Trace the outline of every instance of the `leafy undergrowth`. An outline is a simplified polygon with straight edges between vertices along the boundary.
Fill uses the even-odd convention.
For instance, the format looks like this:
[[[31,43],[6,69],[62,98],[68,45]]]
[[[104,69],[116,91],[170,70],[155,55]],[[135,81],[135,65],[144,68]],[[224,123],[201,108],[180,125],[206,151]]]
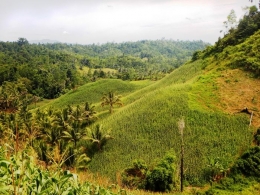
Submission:
[[[223,178],[217,183],[213,183],[213,186],[205,193],[206,195],[217,194],[259,194],[260,192],[260,178],[259,180],[260,173],[260,169],[259,165],[260,161],[260,147],[258,146],[254,146],[256,147],[253,147],[248,150],[238,158],[234,164],[230,169],[230,171],[227,177]]]
[[[63,170],[58,166],[54,168],[49,169],[45,169],[41,168],[36,164],[33,156],[28,154],[29,150],[25,150],[21,152],[16,152],[10,155],[4,147],[0,147],[0,194],[7,195],[11,194],[18,195],[25,195],[29,194],[33,195],[40,194],[54,194],[71,195],[75,194],[80,195],[92,195],[96,194],[103,195],[123,195],[127,194],[125,190],[121,189],[117,189],[111,185],[108,190],[104,188],[97,185],[94,185],[88,182],[80,182],[77,174],[72,173],[68,170]]]

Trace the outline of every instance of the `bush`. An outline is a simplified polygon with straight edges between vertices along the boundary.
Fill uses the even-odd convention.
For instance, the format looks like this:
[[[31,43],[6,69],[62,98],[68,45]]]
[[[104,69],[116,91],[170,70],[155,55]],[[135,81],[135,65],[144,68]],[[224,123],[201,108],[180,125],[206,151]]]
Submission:
[[[175,156],[173,155],[173,151],[170,152],[166,154],[166,155],[157,166],[150,170],[149,171],[145,162],[141,160],[135,160],[133,163],[133,167],[132,167],[125,169],[121,175],[122,177],[122,184],[126,187],[130,188],[131,189],[144,189],[152,191],[161,192],[170,191],[173,189],[174,185],[174,180],[173,178],[175,170]]]
[[[146,189],[149,190],[158,192],[159,190],[160,192],[171,191],[173,188],[174,184],[174,180],[173,178],[175,170],[174,164],[175,158],[175,156],[170,153],[168,153],[160,163],[152,170],[147,173],[146,184]]]
[[[232,173],[241,173],[246,176],[260,177],[260,165],[259,167],[260,161],[260,147],[258,146],[251,148],[247,151],[239,158],[235,164],[232,169]]]
[[[145,182],[147,170],[147,166],[145,162],[141,160],[135,160],[133,163],[133,167],[125,169],[123,173],[122,174],[122,181],[123,185],[131,189],[144,189],[145,185]]]
[[[256,134],[254,136],[254,140],[257,145],[260,146],[260,128],[258,128]]]

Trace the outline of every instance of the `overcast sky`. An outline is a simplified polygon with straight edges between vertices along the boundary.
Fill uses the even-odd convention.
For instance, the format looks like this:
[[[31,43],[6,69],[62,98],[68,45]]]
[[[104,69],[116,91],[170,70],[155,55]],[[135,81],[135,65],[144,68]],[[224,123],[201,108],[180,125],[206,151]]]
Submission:
[[[30,41],[35,40],[49,39],[63,42],[85,44],[113,42],[124,42],[128,41],[165,39],[182,40],[202,40],[206,42],[214,43],[221,35],[220,30],[224,29],[223,24],[231,10],[234,9],[239,20],[244,12],[241,7],[254,5],[248,0],[0,0],[0,41],[16,41],[19,37],[23,37]]]

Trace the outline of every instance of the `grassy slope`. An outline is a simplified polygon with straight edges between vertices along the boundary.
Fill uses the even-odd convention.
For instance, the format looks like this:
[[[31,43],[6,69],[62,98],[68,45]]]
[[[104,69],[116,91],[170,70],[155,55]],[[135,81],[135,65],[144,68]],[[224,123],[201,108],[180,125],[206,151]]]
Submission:
[[[251,134],[248,128],[248,120],[242,115],[232,116],[225,114],[214,109],[215,112],[209,109],[201,107],[202,103],[198,101],[198,97],[202,98],[203,104],[206,104],[214,94],[208,95],[206,91],[210,88],[206,85],[204,87],[199,76],[202,72],[203,62],[199,61],[184,65],[168,76],[154,84],[133,93],[123,99],[128,105],[120,109],[112,115],[100,121],[106,128],[112,128],[112,135],[115,139],[108,143],[105,152],[97,154],[94,158],[90,166],[90,170],[109,176],[115,179],[116,173],[131,165],[132,160],[137,159],[143,159],[149,163],[153,163],[155,159],[161,158],[168,149],[174,148],[178,158],[179,157],[180,139],[177,123],[180,117],[184,116],[186,125],[184,134],[185,138],[185,162],[186,174],[189,179],[195,183],[199,180],[203,179],[203,170],[208,164],[208,158],[214,158],[219,157],[222,164],[226,166],[231,163],[238,154],[249,146],[251,141]],[[200,85],[200,94],[192,93],[197,90]]]
[[[74,90],[72,90],[66,94],[57,99],[54,100],[42,106],[43,109],[49,107],[57,108],[61,108],[68,105],[82,105],[87,101],[96,105],[98,111],[103,110],[100,106],[101,98],[102,96],[110,91],[112,91],[123,96],[124,96],[153,83],[152,81],[146,80],[138,82],[134,81],[124,81],[116,79],[105,79],[103,80],[99,80],[95,82],[89,83],[86,84]]]

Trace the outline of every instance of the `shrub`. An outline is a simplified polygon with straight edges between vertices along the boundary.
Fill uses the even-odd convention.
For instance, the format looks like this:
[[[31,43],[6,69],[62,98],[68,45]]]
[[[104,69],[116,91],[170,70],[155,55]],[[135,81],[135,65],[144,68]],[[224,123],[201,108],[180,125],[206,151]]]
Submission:
[[[251,148],[242,155],[237,161],[233,167],[232,170],[233,173],[241,173],[246,176],[260,177],[260,165],[259,167],[260,161],[260,147],[258,146],[254,146],[256,147]]]
[[[133,163],[133,167],[125,169],[123,173],[122,174],[122,181],[123,185],[131,189],[144,189],[145,185],[146,174],[147,172],[147,167],[146,163],[142,160],[135,160]]]
[[[258,128],[256,134],[254,136],[254,140],[257,145],[260,146],[260,128]]]
[[[147,173],[146,184],[145,188],[148,190],[159,192],[158,191],[162,192],[169,191],[171,191],[172,190],[174,185],[174,180],[173,178],[175,170],[174,164],[175,158],[174,154],[168,153],[158,165],[152,170]]]
[[[121,174],[122,178],[122,182],[124,186],[133,189],[144,189],[152,191],[160,192],[171,191],[173,188],[174,184],[174,180],[173,178],[175,170],[175,156],[173,155],[173,151],[169,151],[166,155],[153,169],[150,170],[149,171],[145,162],[141,160],[135,160],[133,163],[133,167],[125,169],[123,173]]]

